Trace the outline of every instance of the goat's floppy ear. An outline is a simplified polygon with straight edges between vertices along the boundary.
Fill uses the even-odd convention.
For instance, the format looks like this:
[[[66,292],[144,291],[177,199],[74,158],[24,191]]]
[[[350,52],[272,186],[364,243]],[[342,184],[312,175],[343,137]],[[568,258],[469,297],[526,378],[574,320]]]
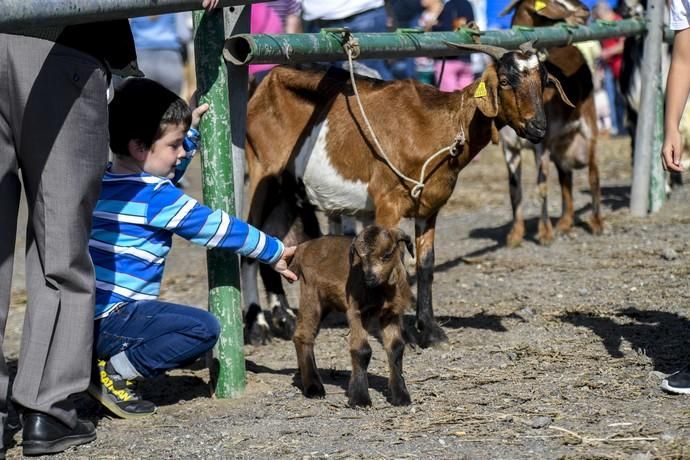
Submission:
[[[547,75],[547,80],[554,85],[563,101],[564,102],[572,108],[576,108],[573,104],[568,98],[565,93],[561,85],[559,80],[551,74],[549,72]]]
[[[471,93],[477,107],[485,117],[489,118],[495,118],[498,114],[498,98],[496,76],[494,75],[487,75],[486,71],[481,80],[474,83],[474,87],[471,87]]]
[[[400,229],[390,229],[390,233],[392,237],[396,243],[403,242],[408,251],[413,258],[414,256],[414,246],[411,237],[404,232]]]

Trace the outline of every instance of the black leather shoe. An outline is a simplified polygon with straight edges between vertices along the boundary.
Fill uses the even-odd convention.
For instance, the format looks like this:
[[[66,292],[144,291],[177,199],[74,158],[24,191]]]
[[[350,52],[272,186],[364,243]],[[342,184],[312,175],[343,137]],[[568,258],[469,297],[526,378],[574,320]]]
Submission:
[[[47,414],[35,412],[28,412],[23,415],[23,455],[27,456],[51,454],[61,452],[71,447],[87,443],[96,439],[96,431],[94,425],[89,421],[78,420],[77,425],[72,429],[59,420]]]

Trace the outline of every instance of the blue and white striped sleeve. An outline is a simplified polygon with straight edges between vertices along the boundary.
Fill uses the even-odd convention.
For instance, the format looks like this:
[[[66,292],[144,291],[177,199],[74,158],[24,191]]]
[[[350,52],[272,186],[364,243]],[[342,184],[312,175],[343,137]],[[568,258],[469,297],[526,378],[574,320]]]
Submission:
[[[211,248],[223,248],[228,249],[247,257],[254,258],[264,263],[272,264],[279,260],[284,250],[284,244],[278,239],[268,235],[243,221],[228,214],[221,210],[214,210],[198,202],[169,183],[158,190],[149,206],[148,223],[152,226],[165,229],[175,233],[191,242]]]

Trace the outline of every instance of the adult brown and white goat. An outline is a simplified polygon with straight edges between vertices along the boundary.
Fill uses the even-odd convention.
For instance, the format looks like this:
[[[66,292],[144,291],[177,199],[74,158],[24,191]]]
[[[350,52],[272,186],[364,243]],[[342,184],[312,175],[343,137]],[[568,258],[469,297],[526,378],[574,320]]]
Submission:
[[[547,186],[549,159],[553,161],[558,171],[562,198],[562,214],[556,226],[557,231],[566,233],[571,230],[574,220],[574,213],[572,191],[573,170],[588,166],[590,190],[592,197],[592,214],[589,225],[592,233],[598,234],[602,232],[601,195],[596,157],[597,121],[591,72],[582,54],[574,45],[547,49],[548,57],[545,63],[548,72],[559,79],[568,98],[574,105],[568,105],[549,87],[543,95],[548,126],[545,138],[541,143],[533,145],[523,141],[508,127],[501,129],[502,146],[508,169],[510,195],[513,214],[512,228],[507,237],[507,245],[513,247],[521,244],[525,233],[522,203],[521,174],[521,149],[530,148],[534,150],[537,167],[537,183],[542,204],[537,237],[541,244],[550,244],[555,237],[548,213]],[[536,27],[552,25],[562,21],[571,24],[584,24],[589,16],[589,9],[578,0],[515,0],[504,10],[503,15],[515,9],[511,25]]]
[[[391,81],[357,78],[357,88],[368,117],[390,162],[408,177],[419,178],[426,161],[435,152],[450,146],[451,153],[436,158],[426,167],[421,194],[417,198],[411,194],[414,185],[398,176],[378,152],[359,112],[348,73],[342,70],[304,71],[278,66],[263,80],[249,103],[246,151],[249,180],[250,208],[248,222],[261,228],[268,226],[266,203],[279,192],[269,186],[294,181],[303,191],[304,201],[328,213],[341,214],[374,215],[376,224],[393,229],[403,217],[415,218],[418,344],[426,347],[448,339],[434,319],[432,304],[435,223],[439,211],[453,192],[459,173],[491,140],[498,143],[498,129],[508,124],[520,135],[538,143],[546,131],[546,119],[543,108],[543,92],[549,76],[531,46],[514,51],[486,45],[463,45],[462,48],[489,53],[495,60],[479,79],[462,91],[446,93],[412,80]],[[243,265],[243,290],[251,288],[246,261]]]
[[[348,337],[352,368],[348,389],[349,406],[366,406],[371,404],[368,388],[367,369],[373,352],[367,340],[368,325],[378,322],[389,365],[389,400],[394,405],[406,405],[412,402],[402,374],[404,343],[402,336],[402,315],[407,308],[411,307],[413,298],[405,269],[403,243],[412,254],[413,248],[410,237],[398,229],[387,229],[373,224],[364,228],[355,238],[344,236],[326,236],[299,244],[290,267],[300,277],[300,302],[296,329],[293,336],[304,393],[306,397],[325,397],[325,391],[315,362],[314,344],[322,319],[332,311],[345,312],[350,329]]]

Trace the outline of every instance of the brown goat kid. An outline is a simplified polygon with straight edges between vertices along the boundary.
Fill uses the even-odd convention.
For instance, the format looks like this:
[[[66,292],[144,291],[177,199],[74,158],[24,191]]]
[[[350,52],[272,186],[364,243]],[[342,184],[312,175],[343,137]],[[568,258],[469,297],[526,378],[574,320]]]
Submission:
[[[367,329],[369,324],[378,319],[389,365],[389,400],[394,405],[406,405],[412,402],[402,374],[402,364],[404,345],[402,334],[402,316],[405,310],[412,305],[412,295],[403,261],[404,253],[400,243],[404,243],[411,253],[412,245],[411,238],[398,229],[388,230],[378,226],[372,225],[364,228],[356,238],[341,236],[325,236],[300,244],[290,265],[300,278],[300,305],[296,330],[293,337],[302,381],[304,395],[311,398],[325,396],[325,391],[317,369],[314,354],[314,342],[319,330],[321,320],[331,311],[345,312],[350,329],[349,336],[349,346],[352,363],[352,371],[347,393],[349,406],[367,406],[371,404],[368,388],[367,370],[372,352],[367,339]]]
[[[402,218],[414,218],[416,251],[418,343],[424,347],[446,341],[447,337],[434,318],[432,303],[435,223],[438,213],[453,192],[460,171],[491,141],[498,142],[498,130],[506,124],[533,142],[541,141],[546,131],[546,119],[543,109],[543,92],[550,77],[530,45],[514,51],[486,45],[456,46],[490,54],[494,60],[481,77],[462,91],[447,93],[413,80],[385,81],[357,77],[357,87],[364,107],[382,147],[393,165],[408,177],[418,179],[427,159],[436,151],[453,146],[450,152],[431,161],[425,169],[424,187],[417,199],[410,193],[414,185],[398,176],[379,154],[358,109],[348,73],[334,69],[327,71],[302,71],[278,66],[263,80],[249,103],[246,152],[249,175],[250,223],[260,228],[271,225],[266,219],[271,213],[267,203],[277,192],[270,185],[291,182],[304,191],[302,200],[330,214],[350,214],[375,217],[375,223],[388,228],[396,227]],[[252,285],[246,275],[249,271],[246,262],[243,266],[243,290]]]
[[[569,233],[574,223],[573,191],[573,170],[588,167],[590,191],[592,198],[592,214],[589,222],[591,233],[598,234],[602,233],[601,196],[598,167],[596,160],[597,121],[591,72],[582,54],[576,46],[569,45],[547,49],[548,58],[545,63],[548,72],[558,78],[568,98],[575,106],[569,106],[549,87],[544,94],[544,104],[548,125],[546,135],[541,143],[533,145],[523,141],[509,128],[501,129],[502,147],[508,169],[510,194],[513,211],[513,226],[507,237],[507,246],[514,247],[520,245],[525,233],[522,203],[521,174],[521,148],[534,149],[537,168],[537,185],[542,204],[537,238],[541,244],[550,244],[555,237],[548,213],[547,188],[549,160],[553,161],[558,171],[562,198],[562,214],[556,226],[558,233]],[[574,25],[584,24],[589,16],[589,9],[578,0],[515,0],[505,9],[503,15],[515,8],[512,25],[536,27],[547,26],[562,22]]]

